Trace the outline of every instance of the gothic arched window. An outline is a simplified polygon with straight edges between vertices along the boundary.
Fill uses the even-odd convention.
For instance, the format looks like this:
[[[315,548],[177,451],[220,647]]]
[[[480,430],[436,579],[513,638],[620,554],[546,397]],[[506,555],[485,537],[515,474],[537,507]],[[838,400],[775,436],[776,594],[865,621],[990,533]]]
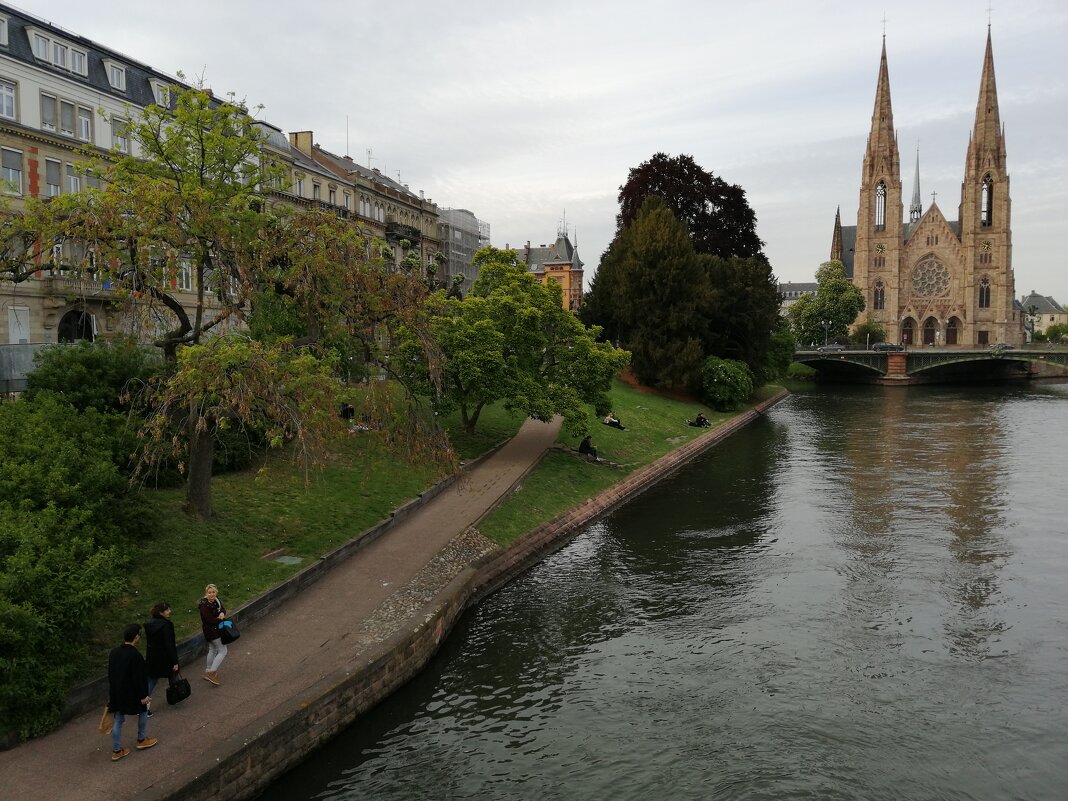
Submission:
[[[985,277],[981,279],[978,294],[978,304],[979,308],[990,308],[991,295],[990,283],[988,278]]]
[[[881,310],[885,308],[885,288],[882,281],[877,281],[874,288],[873,303],[874,309]]]
[[[880,181],[876,187],[875,196],[875,229],[878,231],[884,230],[886,222],[886,196],[887,192],[885,183]]]
[[[986,227],[991,226],[993,221],[993,180],[988,173],[982,181],[980,204],[980,210],[981,226]]]

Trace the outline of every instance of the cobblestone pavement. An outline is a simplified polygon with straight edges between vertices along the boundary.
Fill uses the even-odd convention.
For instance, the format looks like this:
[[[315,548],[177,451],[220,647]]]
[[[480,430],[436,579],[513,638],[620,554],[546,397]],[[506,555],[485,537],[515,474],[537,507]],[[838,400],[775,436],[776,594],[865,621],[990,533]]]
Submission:
[[[137,796],[210,757],[212,748],[295,695],[358,658],[365,649],[391,635],[468,565],[496,547],[470,527],[520,480],[557,438],[560,420],[548,424],[528,420],[514,438],[492,456],[471,469],[465,480],[447,489],[266,618],[249,628],[231,649],[218,674],[223,684],[217,688],[202,680],[200,659],[183,671],[193,684],[193,695],[179,706],[167,707],[160,687],[147,735],[160,739],[158,746],[114,763],[110,759],[110,737],[96,733],[99,712],[79,716],[49,735],[0,753],[0,798],[27,801],[123,801]],[[126,746],[134,740],[136,724],[128,720],[123,733]]]

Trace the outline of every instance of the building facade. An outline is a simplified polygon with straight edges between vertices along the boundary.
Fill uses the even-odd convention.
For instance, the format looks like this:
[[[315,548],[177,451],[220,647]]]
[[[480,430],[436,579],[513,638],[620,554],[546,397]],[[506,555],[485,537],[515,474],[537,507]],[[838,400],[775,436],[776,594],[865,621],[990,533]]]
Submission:
[[[576,311],[581,307],[583,290],[583,263],[579,257],[576,246],[572,244],[566,231],[560,230],[554,244],[531,247],[529,240],[525,246],[516,250],[520,263],[525,264],[530,272],[542,283],[554,282],[562,288],[562,305],[567,310]]]
[[[463,276],[458,288],[462,296],[466,297],[479,273],[478,268],[472,264],[472,257],[477,250],[490,244],[490,224],[480,220],[471,212],[466,209],[449,209],[440,210],[440,224],[443,253],[446,257],[443,280],[446,286],[451,287],[458,276]]]
[[[871,127],[863,160],[857,226],[844,227],[836,213],[830,256],[844,262],[847,274],[864,294],[866,307],[857,323],[869,315],[885,329],[888,341],[912,345],[983,346],[998,343],[1019,344],[1023,343],[1023,313],[1015,298],[1010,215],[1011,208],[1004,133],[1000,122],[991,38],[988,30],[974,124],[968,145],[956,221],[947,219],[935,201],[924,213],[920,199],[918,156],[908,222],[904,218],[900,155],[893,118],[885,40],[882,49]]]
[[[1068,325],[1068,312],[1053,298],[1049,296],[1043,296],[1032,290],[1029,294],[1021,298],[1020,305],[1026,317],[1026,328],[1029,340],[1035,334],[1045,334],[1046,330],[1055,325]]]

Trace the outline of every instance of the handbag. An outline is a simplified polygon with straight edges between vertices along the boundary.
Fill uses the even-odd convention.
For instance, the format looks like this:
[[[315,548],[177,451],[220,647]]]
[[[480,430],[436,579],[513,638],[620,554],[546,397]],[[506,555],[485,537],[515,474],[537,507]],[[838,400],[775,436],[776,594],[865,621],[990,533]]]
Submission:
[[[114,714],[109,709],[106,704],[98,726],[98,732],[101,734],[107,734],[111,732],[114,724]]]
[[[191,695],[191,689],[189,681],[183,677],[179,671],[176,675],[172,675],[169,680],[169,685],[166,692],[166,696],[168,704],[173,705],[180,703]]]
[[[221,642],[228,645],[241,637],[240,632],[231,620],[224,620],[218,626]]]

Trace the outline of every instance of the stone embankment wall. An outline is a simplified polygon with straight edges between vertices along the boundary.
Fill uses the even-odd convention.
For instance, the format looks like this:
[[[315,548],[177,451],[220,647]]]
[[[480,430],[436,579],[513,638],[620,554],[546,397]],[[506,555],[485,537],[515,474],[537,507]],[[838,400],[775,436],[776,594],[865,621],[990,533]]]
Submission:
[[[281,774],[291,768],[417,674],[432,657],[465,610],[573,538],[587,523],[625,503],[756,418],[787,395],[784,391],[753,410],[707,432],[520,539],[510,547],[467,568],[412,618],[412,626],[377,645],[358,662],[336,672],[268,713],[143,795],[144,801],[238,801],[253,798]]]

